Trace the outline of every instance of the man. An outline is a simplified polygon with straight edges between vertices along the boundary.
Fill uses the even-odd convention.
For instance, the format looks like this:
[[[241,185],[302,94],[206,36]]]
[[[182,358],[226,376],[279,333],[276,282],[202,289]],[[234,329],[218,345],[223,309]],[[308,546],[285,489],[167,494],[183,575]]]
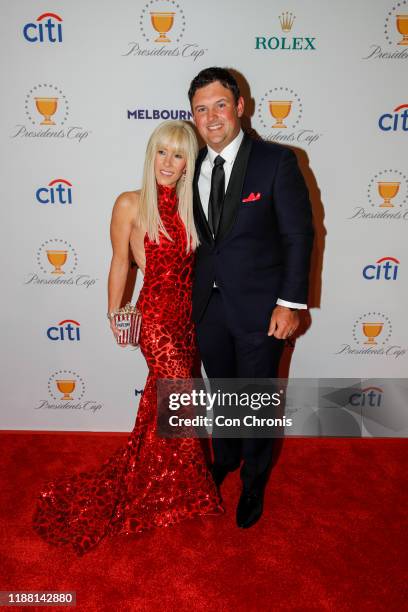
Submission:
[[[299,323],[298,309],[307,308],[308,278],[313,236],[312,216],[308,193],[293,152],[281,145],[254,140],[242,131],[240,121],[244,111],[244,101],[234,77],[226,69],[213,67],[201,71],[190,84],[189,97],[195,124],[207,146],[199,152],[194,183],[194,216],[201,244],[197,251],[193,295],[193,315],[196,325],[199,348],[208,378],[276,378],[284,340],[293,334]],[[218,486],[227,474],[242,465],[240,473],[243,487],[236,513],[238,527],[247,528],[259,521],[263,508],[263,496],[272,457],[273,439],[224,439],[213,437],[214,463],[211,471]]]

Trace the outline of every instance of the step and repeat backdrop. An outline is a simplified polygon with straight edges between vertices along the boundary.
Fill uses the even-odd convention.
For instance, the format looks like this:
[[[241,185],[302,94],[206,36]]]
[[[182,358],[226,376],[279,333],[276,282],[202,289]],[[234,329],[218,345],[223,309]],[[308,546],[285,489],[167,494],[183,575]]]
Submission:
[[[313,263],[309,316],[296,343],[285,347],[292,377],[406,378],[408,360],[407,289],[408,171],[408,95],[406,85],[408,62],[408,0],[347,0],[235,1],[151,0],[101,0],[41,2],[24,0],[1,4],[2,108],[0,119],[2,159],[2,388],[2,429],[110,431],[131,431],[148,370],[139,351],[117,347],[107,321],[107,278],[112,254],[109,227],[113,203],[120,192],[140,187],[145,148],[150,133],[162,119],[191,119],[187,94],[190,81],[204,66],[219,65],[236,70],[246,101],[246,127],[263,138],[289,145],[296,152],[312,198],[317,234]],[[369,396],[381,401],[382,386],[368,385],[360,395],[363,404]],[[133,292],[134,302],[143,280],[138,273]]]

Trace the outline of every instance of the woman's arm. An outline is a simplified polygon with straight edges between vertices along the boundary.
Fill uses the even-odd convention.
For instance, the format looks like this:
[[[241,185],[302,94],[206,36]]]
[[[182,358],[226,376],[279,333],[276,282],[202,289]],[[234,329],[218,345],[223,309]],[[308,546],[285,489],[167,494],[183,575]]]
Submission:
[[[113,252],[108,279],[108,313],[117,310],[120,306],[126,283],[129,267],[129,242],[134,215],[135,195],[128,192],[124,192],[117,197],[113,208],[110,229],[110,235]]]

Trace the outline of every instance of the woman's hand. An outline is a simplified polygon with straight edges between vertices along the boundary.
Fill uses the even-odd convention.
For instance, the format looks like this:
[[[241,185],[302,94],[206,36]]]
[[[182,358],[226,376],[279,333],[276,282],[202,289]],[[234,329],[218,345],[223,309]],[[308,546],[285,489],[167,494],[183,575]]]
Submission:
[[[119,329],[116,327],[114,318],[113,318],[111,319],[110,320],[110,327],[112,331],[115,338],[116,343],[117,342],[117,338],[120,334],[121,333]],[[117,345],[124,348],[127,345],[123,345],[119,344]]]

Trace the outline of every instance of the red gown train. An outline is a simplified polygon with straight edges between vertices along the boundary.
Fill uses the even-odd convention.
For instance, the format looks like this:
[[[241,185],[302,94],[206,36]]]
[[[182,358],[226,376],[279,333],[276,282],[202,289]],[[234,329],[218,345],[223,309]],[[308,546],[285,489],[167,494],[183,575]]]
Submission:
[[[224,511],[216,488],[207,468],[199,438],[159,438],[155,431],[157,414],[156,385],[157,378],[191,378],[196,352],[195,336],[191,314],[191,298],[193,263],[193,252],[186,253],[186,233],[178,212],[178,201],[175,189],[158,185],[158,205],[161,218],[172,240],[161,236],[159,245],[145,237],[146,266],[143,286],[138,299],[138,306],[142,313],[140,347],[149,367],[149,373],[139,406],[135,426],[126,443],[121,447],[98,468],[91,471],[63,475],[43,485],[38,496],[32,522],[34,530],[49,543],[56,545],[70,544],[79,556],[90,550],[107,535],[133,534],[155,526],[166,526],[194,516],[209,514],[219,514]]]

